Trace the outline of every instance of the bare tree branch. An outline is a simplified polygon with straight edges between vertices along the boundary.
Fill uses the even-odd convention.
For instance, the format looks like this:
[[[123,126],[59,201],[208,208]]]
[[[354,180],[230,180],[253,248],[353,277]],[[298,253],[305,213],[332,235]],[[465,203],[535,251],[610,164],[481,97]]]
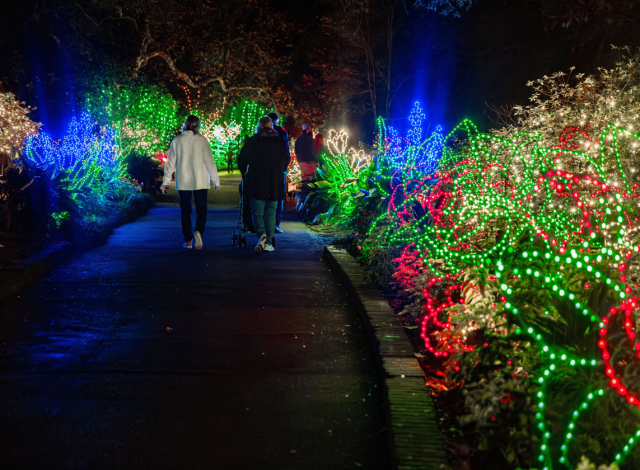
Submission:
[[[137,60],[136,70],[139,70],[146,66],[149,60],[155,57],[160,57],[165,61],[174,76],[183,81],[192,88],[196,89],[201,88],[213,82],[218,82],[222,89],[226,93],[244,91],[256,92],[263,100],[268,102],[277,111],[277,104],[271,93],[263,87],[247,86],[229,86],[223,76],[219,75],[207,77],[201,80],[195,80],[188,74],[179,68],[172,57],[164,51],[158,51],[151,53],[147,53],[148,47],[152,41],[148,33],[144,38],[140,55]]]

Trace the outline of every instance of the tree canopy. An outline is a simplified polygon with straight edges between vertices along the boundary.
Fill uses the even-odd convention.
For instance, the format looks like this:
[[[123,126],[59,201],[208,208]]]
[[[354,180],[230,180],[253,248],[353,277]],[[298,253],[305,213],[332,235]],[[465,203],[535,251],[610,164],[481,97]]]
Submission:
[[[368,141],[377,115],[387,119],[405,119],[413,100],[422,99],[430,121],[447,125],[469,116],[485,127],[492,112],[484,103],[499,106],[510,103],[526,104],[527,97],[522,86],[531,78],[574,67],[589,74],[597,65],[611,66],[610,45],[640,46],[640,32],[635,26],[640,18],[640,7],[631,0],[510,0],[405,0],[391,3],[378,0],[322,0],[304,3],[282,0],[264,3],[247,0],[195,0],[189,4],[175,0],[23,0],[8,0],[0,20],[0,85],[34,108],[32,117],[48,126],[64,126],[84,101],[86,94],[108,83],[114,86],[149,83],[163,87],[187,107],[196,100],[200,107],[213,110],[240,99],[253,99],[284,114],[293,128],[304,122],[362,127],[361,137]]]

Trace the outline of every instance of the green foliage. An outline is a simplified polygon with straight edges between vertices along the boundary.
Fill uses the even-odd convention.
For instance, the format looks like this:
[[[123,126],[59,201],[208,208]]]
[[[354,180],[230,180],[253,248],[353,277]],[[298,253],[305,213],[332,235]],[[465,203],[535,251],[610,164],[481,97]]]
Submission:
[[[320,174],[327,185],[314,188],[325,201],[339,207],[345,217],[339,223],[353,229],[359,257],[376,279],[390,280],[397,297],[392,303],[405,316],[421,321],[426,355],[447,374],[442,380],[431,377],[446,402],[448,394],[464,394],[465,410],[456,410],[459,435],[474,443],[475,453],[499,453],[506,468],[564,468],[615,463],[625,469],[638,468],[640,427],[638,405],[640,394],[640,346],[637,341],[640,270],[637,263],[640,246],[637,163],[640,134],[636,134],[639,56],[635,55],[612,71],[602,70],[600,79],[577,75],[574,87],[562,73],[538,80],[532,106],[515,109],[522,123],[482,134],[467,120],[453,131],[465,131],[468,140],[460,144],[452,133],[443,141],[456,143],[444,148],[436,175],[422,174],[401,151],[412,147],[400,145],[396,135],[391,142],[381,122],[378,161],[354,179],[342,160],[328,162],[330,177]],[[383,205],[368,206],[365,200],[378,180],[386,183]],[[385,275],[385,265],[398,264],[392,276]],[[388,158],[396,167],[395,173],[384,167]],[[354,195],[349,184],[365,196]]]
[[[158,152],[165,152],[169,147],[171,141],[180,128],[182,118],[178,104],[170,94],[157,86],[146,84],[136,84],[122,85],[114,83],[108,85],[104,84],[86,96],[86,108],[103,125],[116,128],[121,141],[120,145],[122,153],[127,153],[126,148],[151,157]]]

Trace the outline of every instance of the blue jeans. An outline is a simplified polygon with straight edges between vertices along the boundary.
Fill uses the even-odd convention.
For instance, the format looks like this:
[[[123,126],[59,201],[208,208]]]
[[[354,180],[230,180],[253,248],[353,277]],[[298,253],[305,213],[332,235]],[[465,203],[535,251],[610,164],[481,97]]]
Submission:
[[[262,235],[266,234],[270,244],[276,227],[276,206],[278,205],[278,201],[266,201],[262,199],[257,199],[251,198],[251,217],[253,220],[253,225],[256,229],[256,233],[259,239]]]
[[[253,222],[257,234],[259,239],[264,234],[266,234],[270,243],[274,235],[276,222],[275,218],[275,214],[278,201],[269,201],[251,198],[250,202]]]

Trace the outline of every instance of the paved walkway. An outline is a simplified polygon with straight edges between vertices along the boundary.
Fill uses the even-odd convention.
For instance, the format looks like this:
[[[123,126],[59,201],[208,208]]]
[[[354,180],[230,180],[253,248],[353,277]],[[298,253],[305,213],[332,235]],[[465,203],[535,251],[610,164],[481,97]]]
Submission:
[[[289,213],[274,253],[255,254],[250,247],[243,250],[229,244],[238,213],[234,209],[210,207],[203,252],[182,249],[177,205],[157,206],[144,217],[117,230],[106,245],[76,257],[58,267],[49,277],[0,306],[0,466],[3,470],[76,468],[99,469],[389,469],[382,400],[368,339],[347,294],[332,275],[310,233]],[[222,191],[237,190],[227,179]]]

